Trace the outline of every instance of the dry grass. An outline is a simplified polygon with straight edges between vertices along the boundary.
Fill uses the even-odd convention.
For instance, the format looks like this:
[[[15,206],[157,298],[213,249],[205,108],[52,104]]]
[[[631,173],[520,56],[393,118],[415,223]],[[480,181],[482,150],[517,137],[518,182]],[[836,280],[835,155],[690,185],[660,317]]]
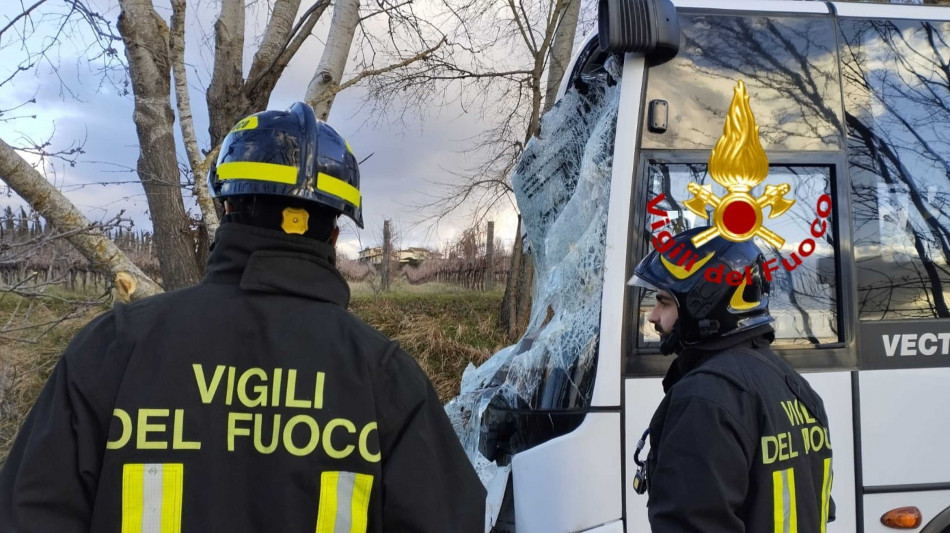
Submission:
[[[501,291],[487,292],[462,291],[449,286],[429,284],[418,286],[396,287],[396,291],[374,297],[372,291],[355,287],[351,311],[390,337],[396,339],[407,352],[414,356],[432,381],[444,403],[458,393],[462,372],[469,363],[479,364],[505,344],[504,334],[494,326],[502,295]],[[0,337],[0,466],[4,460],[19,428],[68,342],[79,330],[103,309],[88,309],[78,317],[57,324],[33,343],[17,342]],[[28,320],[33,324],[49,323],[68,313],[70,309],[58,304],[34,302]],[[0,300],[0,327],[12,319],[27,320],[23,303],[17,308],[17,298],[9,294]]]
[[[74,317],[55,323],[62,317],[78,311],[71,306],[57,302],[26,301],[8,294],[0,302],[0,325],[16,330],[16,335],[0,336],[0,465],[3,462],[13,441],[35,400],[69,341],[81,328],[104,309],[83,307]],[[54,323],[53,327],[18,329],[27,326]],[[13,339],[26,338],[35,342],[18,341]]]
[[[469,363],[479,365],[505,344],[505,335],[495,326],[502,296],[501,292],[456,291],[444,293],[417,292],[395,292],[377,297],[356,295],[350,305],[353,312],[388,336],[398,341],[403,348],[416,359],[432,381],[443,403],[458,394],[462,372]]]

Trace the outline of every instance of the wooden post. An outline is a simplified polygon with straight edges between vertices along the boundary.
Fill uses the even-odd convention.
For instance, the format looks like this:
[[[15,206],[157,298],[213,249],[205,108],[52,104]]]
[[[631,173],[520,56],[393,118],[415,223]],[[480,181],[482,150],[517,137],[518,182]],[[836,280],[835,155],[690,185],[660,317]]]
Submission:
[[[494,222],[490,220],[487,224],[486,262],[486,266],[484,286],[485,290],[493,290],[494,272]]]
[[[390,220],[385,220],[383,234],[384,238],[382,263],[382,279],[381,286],[383,291],[388,291],[390,283],[390,258],[392,246],[391,239],[392,238]]]

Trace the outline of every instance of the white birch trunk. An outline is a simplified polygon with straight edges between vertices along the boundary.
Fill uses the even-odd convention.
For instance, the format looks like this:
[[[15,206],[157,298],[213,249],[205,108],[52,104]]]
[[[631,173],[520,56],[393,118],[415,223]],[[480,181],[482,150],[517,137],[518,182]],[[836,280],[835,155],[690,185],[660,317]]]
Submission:
[[[312,106],[318,119],[326,120],[329,114],[336,93],[345,69],[356,28],[359,23],[359,14],[360,0],[337,0],[334,10],[329,33],[322,57],[306,93],[306,102]]]
[[[219,225],[218,213],[208,190],[205,178],[205,173],[198,172],[203,160],[200,153],[193,122],[184,58],[185,40],[185,16],[186,0],[172,0],[173,11],[169,41],[173,75],[175,84],[176,100],[182,134],[186,151],[195,181],[194,190],[197,203],[201,212],[205,226],[209,235],[213,236]]]
[[[138,299],[161,293],[162,289],[146,275],[107,237],[99,230],[90,228],[91,224],[70,201],[0,138],[0,175],[10,188],[26,201],[42,216],[62,233],[72,233],[67,240],[96,268],[111,273],[116,282],[116,293],[126,301]],[[135,280],[129,293],[128,276]]]

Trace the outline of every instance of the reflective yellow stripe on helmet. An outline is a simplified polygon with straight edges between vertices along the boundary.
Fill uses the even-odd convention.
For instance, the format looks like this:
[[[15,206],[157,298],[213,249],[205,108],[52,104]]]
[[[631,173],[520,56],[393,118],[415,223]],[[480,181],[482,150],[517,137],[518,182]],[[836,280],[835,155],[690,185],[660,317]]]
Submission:
[[[227,162],[218,166],[216,170],[219,180],[242,179],[264,181],[293,185],[297,183],[298,169],[293,166],[280,165],[271,163],[249,162]]]
[[[361,199],[359,190],[355,187],[337,178],[321,172],[319,172],[317,182],[317,189],[342,199],[352,204],[357,207],[360,207]]]

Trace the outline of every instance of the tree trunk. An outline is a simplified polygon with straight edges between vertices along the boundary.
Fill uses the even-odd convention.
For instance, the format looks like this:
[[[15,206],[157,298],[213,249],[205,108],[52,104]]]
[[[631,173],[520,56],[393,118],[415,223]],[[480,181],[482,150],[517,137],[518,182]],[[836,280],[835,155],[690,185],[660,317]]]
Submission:
[[[484,283],[484,290],[492,290],[494,285],[494,221],[489,221],[487,224],[485,273],[487,277]]]
[[[97,269],[109,272],[114,278],[121,274],[133,277],[137,288],[131,291],[128,298],[135,300],[162,292],[161,288],[138,268],[112,241],[99,230],[90,228],[91,224],[73,204],[55,188],[35,169],[16,153],[12,147],[0,139],[0,176],[9,187],[32,206],[38,213],[61,232],[67,235],[67,240]]]
[[[581,0],[567,0],[567,4],[557,28],[552,46],[549,63],[547,85],[545,93],[543,113],[547,111],[554,105],[559,87],[565,74],[565,70],[570,63],[577,26],[580,8]]]
[[[223,0],[219,18],[215,24],[215,58],[212,77],[206,96],[210,121],[209,132],[212,146],[218,146],[237,121],[242,118],[248,107],[244,91],[243,60],[245,28],[244,0]]]
[[[268,70],[273,70],[277,63],[278,59],[291,39],[296,15],[302,0],[278,0],[274,5],[271,16],[265,31],[260,47],[254,57],[248,77],[249,83],[265,76]],[[263,103],[266,108],[266,98],[265,98]],[[266,93],[269,97],[270,90]],[[273,85],[269,84],[272,90]]]
[[[580,0],[559,0],[554,8],[556,12],[551,16],[557,28],[549,27],[536,58],[532,82],[532,111],[525,139],[525,144],[540,131],[540,116],[554,105],[558,87],[571,58],[580,5]],[[502,311],[499,317],[499,324],[508,334],[510,340],[514,341],[523,333],[530,320],[534,274],[534,263],[532,255],[523,253],[520,224],[521,220],[520,215],[518,233],[512,255],[506,288],[502,304]],[[547,85],[542,106],[540,83],[545,57],[549,62]]]
[[[325,121],[329,114],[337,89],[341,82],[357,25],[359,24],[359,14],[360,0],[337,0],[334,9],[330,30],[321,60],[317,67],[316,72],[309,85],[306,95],[306,102],[312,106],[318,119]]]
[[[126,50],[135,103],[133,117],[136,127],[140,148],[137,170],[148,200],[163,283],[166,289],[174,289],[195,284],[200,279],[195,253],[195,243],[190,231],[190,224],[184,208],[173,133],[174,117],[170,102],[170,84],[169,29],[155,11],[150,0],[120,0],[121,12],[118,25]]]
[[[315,0],[295,24],[294,19],[301,3],[301,0],[276,0],[260,48],[254,57],[244,89],[248,107],[244,115],[266,109],[271,94],[276,84],[289,62],[312,32],[314,27],[330,3],[330,0]]]
[[[506,285],[499,316],[499,326],[508,336],[509,341],[514,342],[520,336],[521,332],[518,328],[518,310],[520,306],[517,298],[521,291],[518,285],[524,257],[523,250],[523,242],[521,232],[521,216],[519,215],[516,230],[516,237],[512,251]]]

